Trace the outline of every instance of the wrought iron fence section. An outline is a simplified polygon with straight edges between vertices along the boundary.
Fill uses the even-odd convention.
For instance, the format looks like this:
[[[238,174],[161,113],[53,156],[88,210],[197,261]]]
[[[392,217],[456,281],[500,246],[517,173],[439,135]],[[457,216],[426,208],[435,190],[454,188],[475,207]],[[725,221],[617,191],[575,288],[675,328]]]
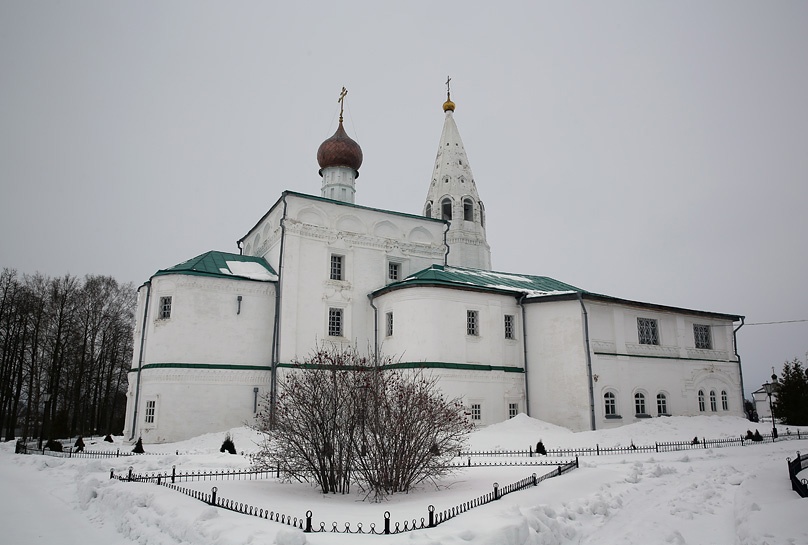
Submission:
[[[793,461],[791,458],[787,458],[789,477],[792,484],[792,488],[800,497],[804,498],[808,497],[808,479],[800,479],[798,476],[800,472],[808,468],[808,454],[801,454],[798,450]]]

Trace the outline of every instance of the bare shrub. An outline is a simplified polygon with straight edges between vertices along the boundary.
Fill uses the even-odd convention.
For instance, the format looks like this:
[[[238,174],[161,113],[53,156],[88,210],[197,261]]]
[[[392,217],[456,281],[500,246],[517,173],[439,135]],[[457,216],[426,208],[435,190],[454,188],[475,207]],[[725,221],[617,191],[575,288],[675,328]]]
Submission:
[[[354,482],[374,500],[398,492],[406,492],[420,483],[435,480],[452,472],[449,462],[465,445],[466,437],[472,428],[459,401],[445,399],[438,386],[437,378],[426,375],[422,369],[394,369],[394,362],[388,357],[377,364],[351,348],[322,346],[303,362],[299,362],[280,379],[274,426],[270,426],[270,411],[267,402],[259,414],[255,428],[265,433],[265,440],[254,464],[260,468],[279,468],[287,478],[303,482],[315,482],[324,493],[347,493]]]

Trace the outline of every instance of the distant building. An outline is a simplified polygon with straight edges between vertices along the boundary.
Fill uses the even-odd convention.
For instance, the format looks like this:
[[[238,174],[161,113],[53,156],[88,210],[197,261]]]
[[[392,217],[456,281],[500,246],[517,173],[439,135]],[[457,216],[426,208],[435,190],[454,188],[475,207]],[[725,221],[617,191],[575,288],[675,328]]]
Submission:
[[[547,277],[492,271],[484,208],[454,118],[455,103],[444,102],[445,121],[423,209],[417,215],[355,205],[356,183],[362,161],[362,150],[344,131],[341,118],[337,132],[320,146],[317,155],[322,183],[319,197],[286,190],[261,219],[238,242],[238,253],[212,251],[154,274],[139,290],[133,367],[130,371],[125,435],[149,442],[173,441],[249,423],[278,376],[322,342],[366,347],[401,359],[397,367],[421,367],[438,376],[447,396],[461,396],[475,425],[498,423],[521,412],[578,431],[621,425],[656,416],[714,414],[743,416],[742,379],[734,335],[742,316],[671,307],[596,294]],[[525,252],[538,251],[535,240],[524,240]]]

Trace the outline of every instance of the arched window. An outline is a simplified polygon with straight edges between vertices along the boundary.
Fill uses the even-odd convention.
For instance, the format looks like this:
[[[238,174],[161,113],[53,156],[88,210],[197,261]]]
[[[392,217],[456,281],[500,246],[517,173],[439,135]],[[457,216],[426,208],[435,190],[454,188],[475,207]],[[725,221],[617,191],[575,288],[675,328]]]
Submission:
[[[432,215],[432,205],[431,201],[426,204],[425,215],[427,217],[431,217]]]
[[[604,414],[607,416],[617,416],[616,407],[616,395],[612,392],[606,392],[604,395]]]
[[[470,198],[466,198],[463,200],[464,220],[467,221],[473,221],[473,202]]]
[[[721,396],[722,404],[722,408],[725,412],[729,410],[728,405],[728,396],[726,391],[722,389]]]
[[[716,394],[714,390],[710,390],[710,403],[711,411],[716,413],[717,409]]]
[[[703,390],[699,390],[698,393],[698,399],[699,411],[704,413],[705,409],[705,398]]]
[[[666,395],[663,393],[659,393],[656,398],[657,400],[657,411],[659,415],[663,415],[668,414],[667,401]]]
[[[482,227],[485,227],[485,216],[484,207],[482,201],[479,202],[480,208],[480,222]]]
[[[645,395],[639,392],[634,395],[635,403],[635,414],[639,415],[642,414],[647,414],[646,410]]]
[[[442,219],[447,220],[452,220],[452,203],[451,199],[447,197],[442,200],[441,203]]]

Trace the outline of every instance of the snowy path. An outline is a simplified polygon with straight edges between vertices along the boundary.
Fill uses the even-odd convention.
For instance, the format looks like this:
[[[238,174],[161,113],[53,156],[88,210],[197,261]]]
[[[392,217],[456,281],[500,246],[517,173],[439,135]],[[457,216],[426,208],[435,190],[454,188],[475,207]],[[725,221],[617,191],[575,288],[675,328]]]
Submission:
[[[2,488],[0,495],[0,511],[4,521],[2,539],[5,544],[42,543],[103,543],[107,545],[127,545],[133,543],[106,525],[95,525],[77,510],[76,485],[72,474],[59,471],[36,471],[43,468],[63,466],[63,461],[54,458],[38,457],[35,469],[31,464],[20,465],[13,463],[0,463],[0,481]],[[16,458],[28,462],[33,458]]]

